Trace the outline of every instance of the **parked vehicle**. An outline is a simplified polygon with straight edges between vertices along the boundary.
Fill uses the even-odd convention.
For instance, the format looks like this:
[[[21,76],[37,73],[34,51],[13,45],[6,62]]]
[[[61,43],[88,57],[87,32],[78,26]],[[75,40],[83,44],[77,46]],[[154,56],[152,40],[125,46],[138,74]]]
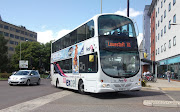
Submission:
[[[154,81],[152,82],[156,81],[154,79],[154,75],[150,73],[149,73],[145,75],[145,80],[148,81]]]
[[[10,86],[20,84],[25,84],[29,86],[31,84],[37,83],[35,84],[40,85],[40,80],[41,82],[40,75],[38,72],[39,71],[33,70],[19,70],[19,71],[13,74],[9,77],[8,82]]]

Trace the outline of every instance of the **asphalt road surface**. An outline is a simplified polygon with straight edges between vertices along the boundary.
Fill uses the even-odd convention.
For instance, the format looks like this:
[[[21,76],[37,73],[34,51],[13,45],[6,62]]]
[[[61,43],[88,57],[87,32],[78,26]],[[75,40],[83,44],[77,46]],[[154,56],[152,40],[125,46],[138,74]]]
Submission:
[[[55,92],[63,91],[60,89],[58,89],[54,87],[50,84],[50,79],[42,79],[40,85],[34,85],[28,86],[24,85],[10,86],[9,85],[7,81],[0,81],[0,109],[6,108],[10,106],[30,100],[46,95],[51,94]]]
[[[180,91],[170,91],[166,92],[166,94],[161,91],[159,90],[152,90],[144,89],[140,91],[135,92],[131,92],[125,91],[127,92],[114,93],[92,94],[90,93],[86,95],[82,95],[77,92],[77,91],[53,87],[50,83],[50,80],[43,80],[41,85],[39,86],[34,85],[32,86],[10,86],[4,81],[0,81],[0,109],[4,109],[0,111],[1,112],[6,112],[10,111],[15,112],[13,111],[22,112],[27,111],[34,112],[180,112],[180,108],[157,107],[148,107],[143,105],[143,101],[146,100],[162,100],[171,101],[173,100],[166,95],[167,94],[174,98],[174,99],[179,100],[180,95]]]

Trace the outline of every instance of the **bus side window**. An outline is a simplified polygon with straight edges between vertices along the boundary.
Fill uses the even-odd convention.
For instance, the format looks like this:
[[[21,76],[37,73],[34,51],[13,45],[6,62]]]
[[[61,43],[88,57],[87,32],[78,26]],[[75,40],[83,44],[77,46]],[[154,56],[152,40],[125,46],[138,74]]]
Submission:
[[[77,31],[76,30],[72,32],[71,31],[70,36],[71,40],[69,41],[71,41],[71,45],[78,43],[77,42]]]
[[[86,24],[86,31],[87,39],[88,39],[94,36],[94,21],[92,20],[90,21]]]
[[[77,29],[77,38],[78,42],[80,42],[86,40],[86,29],[85,25],[82,26]]]
[[[79,57],[79,65],[80,63],[79,68],[79,73],[97,73],[98,69],[98,62],[97,53],[95,53],[91,54],[82,56]]]

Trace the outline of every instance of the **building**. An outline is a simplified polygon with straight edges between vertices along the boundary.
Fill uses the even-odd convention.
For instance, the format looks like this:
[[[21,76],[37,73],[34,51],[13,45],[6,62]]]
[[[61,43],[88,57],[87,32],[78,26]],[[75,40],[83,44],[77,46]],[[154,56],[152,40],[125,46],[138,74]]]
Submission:
[[[37,41],[37,33],[26,29],[24,26],[17,26],[4,21],[1,18],[0,20],[0,34],[4,35],[5,39],[8,40],[7,47],[8,45],[8,57],[10,58],[15,52],[15,47],[19,44],[21,43],[19,42],[32,41]]]
[[[178,0],[152,0],[151,6],[150,6],[148,14],[151,18],[151,27],[150,32],[151,30],[151,36],[150,40],[151,44],[151,60],[158,62],[158,72],[157,70],[158,77],[162,77],[165,73],[167,70],[171,70],[173,79],[180,80],[180,44],[177,42],[180,42],[180,33],[179,35],[180,27],[180,19],[179,21],[180,15],[180,11],[179,13],[180,5],[180,1]]]
[[[146,5],[144,9],[143,16],[143,40],[141,44],[142,44],[142,48],[141,52],[142,54],[145,53],[147,54],[147,57],[144,57],[144,55],[142,59],[145,58],[143,62],[142,63],[142,71],[143,73],[148,71],[152,71],[151,68],[152,68],[151,66],[152,64],[148,61],[148,62],[146,61],[152,59],[151,58],[151,55],[150,50],[151,52],[150,48],[151,44],[150,39],[151,36],[150,31],[150,25],[151,27],[150,23],[150,19],[151,20],[149,15],[148,14],[150,6],[151,5]]]

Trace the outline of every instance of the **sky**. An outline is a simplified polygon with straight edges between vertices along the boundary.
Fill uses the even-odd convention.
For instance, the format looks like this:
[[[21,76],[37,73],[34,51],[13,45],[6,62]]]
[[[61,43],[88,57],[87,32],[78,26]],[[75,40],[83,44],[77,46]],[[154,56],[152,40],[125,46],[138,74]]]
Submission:
[[[0,8],[0,13],[2,20],[15,25],[20,26],[25,26],[26,28],[27,29],[32,31],[37,32],[38,36],[37,38],[38,42],[44,43],[57,39],[66,34],[75,28],[88,20],[94,16],[101,13],[101,0],[0,0],[1,5]],[[139,31],[138,42],[139,44],[143,37],[143,11],[145,7],[145,5],[150,5],[152,0],[129,0],[130,2],[130,18],[131,18],[137,22],[138,27]],[[126,16],[127,4],[127,0],[102,0],[102,13],[116,13],[121,14]]]

